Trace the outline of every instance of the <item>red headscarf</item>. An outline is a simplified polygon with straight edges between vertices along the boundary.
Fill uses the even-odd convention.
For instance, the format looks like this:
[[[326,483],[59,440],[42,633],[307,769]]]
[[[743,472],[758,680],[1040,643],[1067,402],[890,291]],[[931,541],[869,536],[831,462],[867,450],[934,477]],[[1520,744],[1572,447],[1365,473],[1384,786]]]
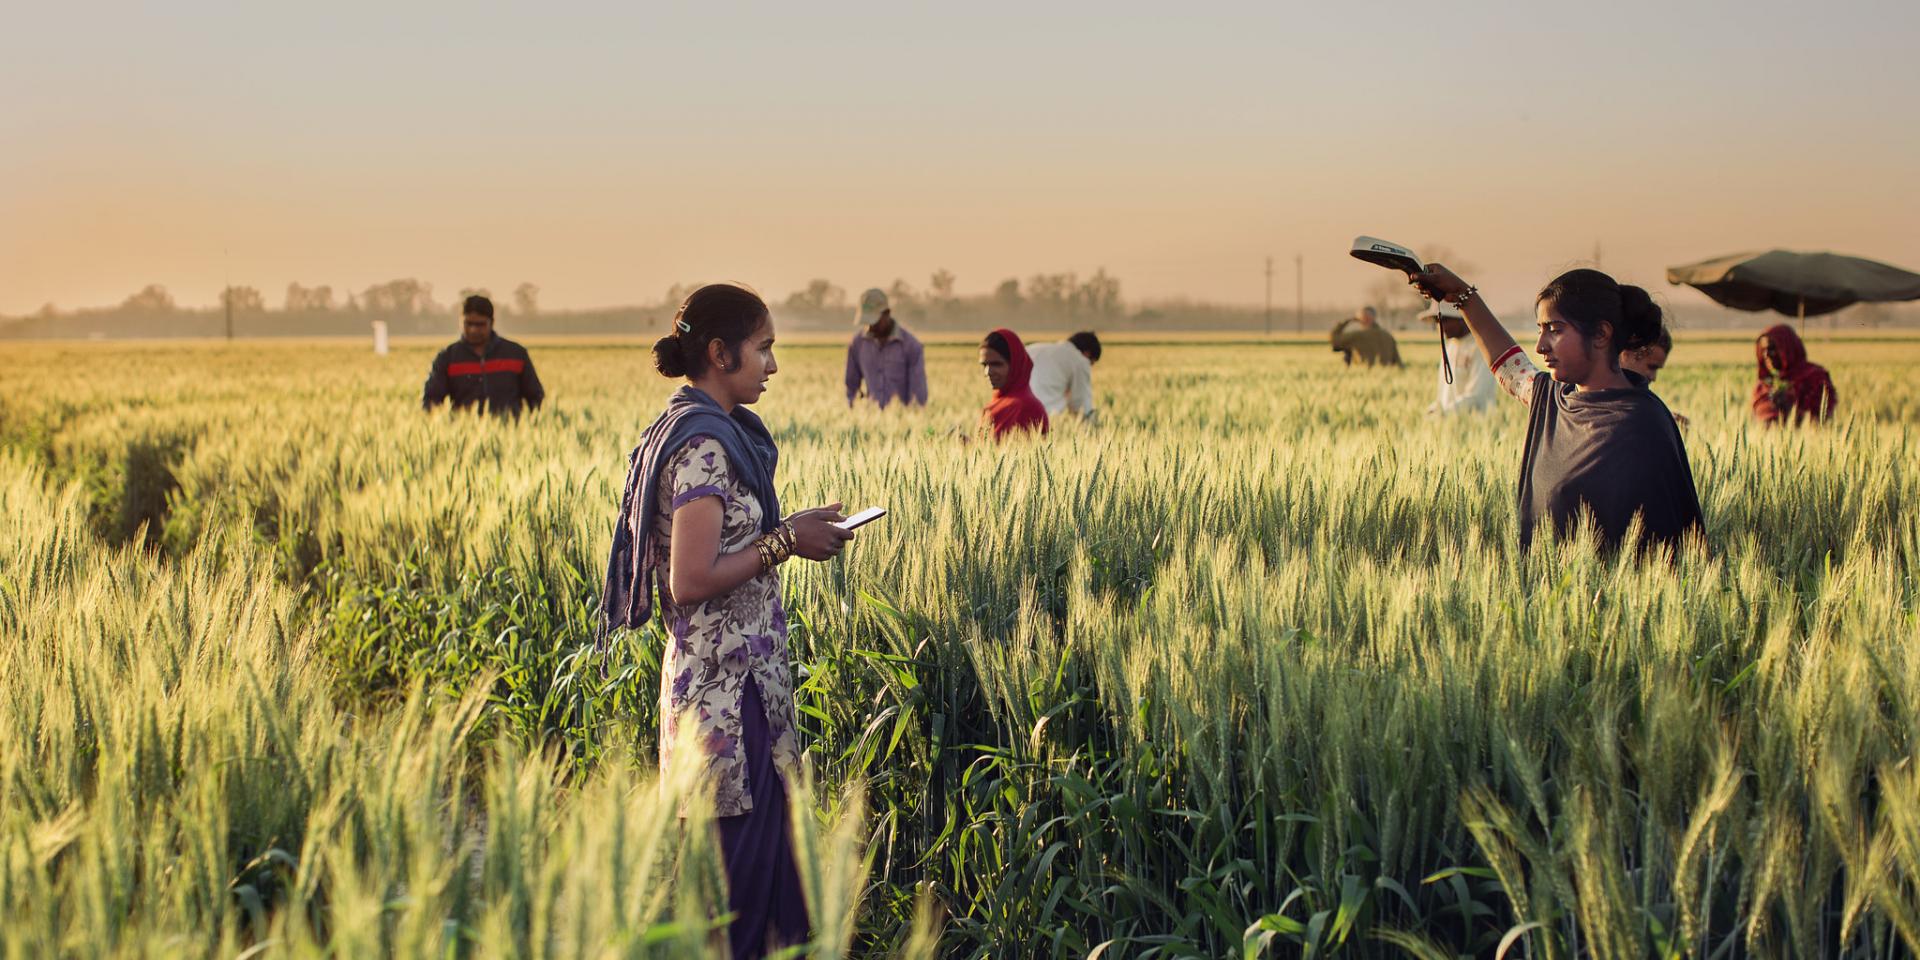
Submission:
[[[1009,370],[1005,384],[994,391],[994,400],[983,410],[982,425],[997,441],[1015,429],[1030,430],[1035,429],[1044,434],[1050,427],[1045,405],[1032,392],[1029,386],[1033,362],[1019,336],[1011,330],[1000,328],[991,332],[1006,341]]]
[[[1778,324],[1766,330],[1761,337],[1772,343],[1778,352],[1783,370],[1777,373],[1769,365],[1764,346],[1756,339],[1756,351],[1759,379],[1754,389],[1751,402],[1755,417],[1763,423],[1790,422],[1797,423],[1804,419],[1820,420],[1831,415],[1837,402],[1837,393],[1826,370],[1821,366],[1807,361],[1804,344],[1790,325]]]

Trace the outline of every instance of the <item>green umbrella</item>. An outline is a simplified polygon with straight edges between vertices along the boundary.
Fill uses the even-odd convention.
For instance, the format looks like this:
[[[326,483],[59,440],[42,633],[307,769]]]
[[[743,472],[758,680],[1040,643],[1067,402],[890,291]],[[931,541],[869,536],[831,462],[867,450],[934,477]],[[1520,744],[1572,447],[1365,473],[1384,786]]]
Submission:
[[[1770,310],[1801,318],[1833,312],[1856,302],[1878,302],[1920,299],[1920,274],[1867,259],[1828,253],[1803,253],[1775,250],[1762,253],[1744,253],[1667,269],[1668,283],[1692,285],[1720,304],[1744,311]]]

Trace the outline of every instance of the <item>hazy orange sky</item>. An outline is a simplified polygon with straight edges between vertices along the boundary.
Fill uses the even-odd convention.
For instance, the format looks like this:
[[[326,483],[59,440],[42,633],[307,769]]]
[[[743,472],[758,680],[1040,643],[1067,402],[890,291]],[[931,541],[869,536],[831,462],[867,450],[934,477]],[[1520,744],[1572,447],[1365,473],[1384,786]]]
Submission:
[[[1497,303],[1525,301],[1544,278],[1600,248],[1610,272],[1661,288],[1664,265],[1755,247],[1828,248],[1920,268],[1919,3],[1676,3],[1436,5],[1230,4],[705,5],[679,10],[644,4],[499,5],[273,4],[13,5],[0,44],[0,314],[113,303],[147,283],[165,283],[184,304],[211,304],[224,282],[257,286],[276,307],[289,280],[350,290],[409,274],[430,281],[443,302],[461,287],[539,283],[548,308],[655,300],[673,282],[740,278],[777,297],[819,275],[853,289],[952,270],[962,292],[985,291],[1004,277],[1103,267],[1122,278],[1124,295],[1260,302],[1264,257],[1277,258],[1276,301],[1293,303],[1291,256],[1304,253],[1309,304],[1353,301],[1377,272],[1344,256],[1356,232],[1457,250]]]

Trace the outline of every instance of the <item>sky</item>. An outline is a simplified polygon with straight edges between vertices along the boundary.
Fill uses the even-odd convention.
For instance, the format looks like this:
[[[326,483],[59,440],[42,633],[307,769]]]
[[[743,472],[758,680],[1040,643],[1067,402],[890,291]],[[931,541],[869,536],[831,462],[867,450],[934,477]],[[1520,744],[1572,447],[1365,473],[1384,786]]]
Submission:
[[[1006,277],[1103,268],[1122,279],[1123,296],[1261,303],[1265,257],[1275,257],[1275,301],[1291,305],[1297,254],[1309,306],[1357,301],[1378,271],[1345,255],[1357,233],[1454,253],[1493,302],[1526,302],[1550,275],[1594,258],[1623,280],[1666,289],[1663,267],[1750,248],[1835,249],[1920,269],[1919,3],[1891,3],[1332,4],[1328,3],[710,4],[37,3],[8,0],[0,42],[0,314],[111,304],[149,283],[165,284],[183,304],[212,304],[226,283],[257,286],[276,307],[289,281],[353,290],[404,275],[429,280],[443,303],[461,288],[539,284],[548,309],[656,301],[673,283],[739,279],[777,297],[821,276],[853,290],[951,270],[962,293],[984,292]]]

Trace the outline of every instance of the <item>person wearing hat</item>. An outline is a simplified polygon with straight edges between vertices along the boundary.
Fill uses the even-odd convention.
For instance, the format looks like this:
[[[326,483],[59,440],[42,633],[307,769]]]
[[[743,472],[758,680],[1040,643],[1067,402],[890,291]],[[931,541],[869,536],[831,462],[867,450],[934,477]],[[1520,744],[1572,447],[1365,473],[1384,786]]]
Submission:
[[[923,346],[893,318],[885,292],[875,287],[862,295],[856,317],[859,328],[848,349],[845,379],[849,407],[863,393],[882,408],[895,401],[925,406],[928,396]]]
[[[1437,325],[1443,339],[1443,347],[1453,372],[1453,383],[1448,383],[1444,367],[1440,373],[1438,398],[1428,409],[1428,413],[1443,416],[1480,412],[1493,408],[1497,404],[1498,386],[1490,369],[1474,356],[1475,345],[1464,317],[1450,305],[1435,303],[1419,319]]]
[[[1352,365],[1356,360],[1367,366],[1384,365],[1401,366],[1402,362],[1397,350],[1397,344],[1391,333],[1378,326],[1377,313],[1372,306],[1365,306],[1354,317],[1340,322],[1331,332],[1330,339],[1333,351],[1343,354],[1343,364]]]

